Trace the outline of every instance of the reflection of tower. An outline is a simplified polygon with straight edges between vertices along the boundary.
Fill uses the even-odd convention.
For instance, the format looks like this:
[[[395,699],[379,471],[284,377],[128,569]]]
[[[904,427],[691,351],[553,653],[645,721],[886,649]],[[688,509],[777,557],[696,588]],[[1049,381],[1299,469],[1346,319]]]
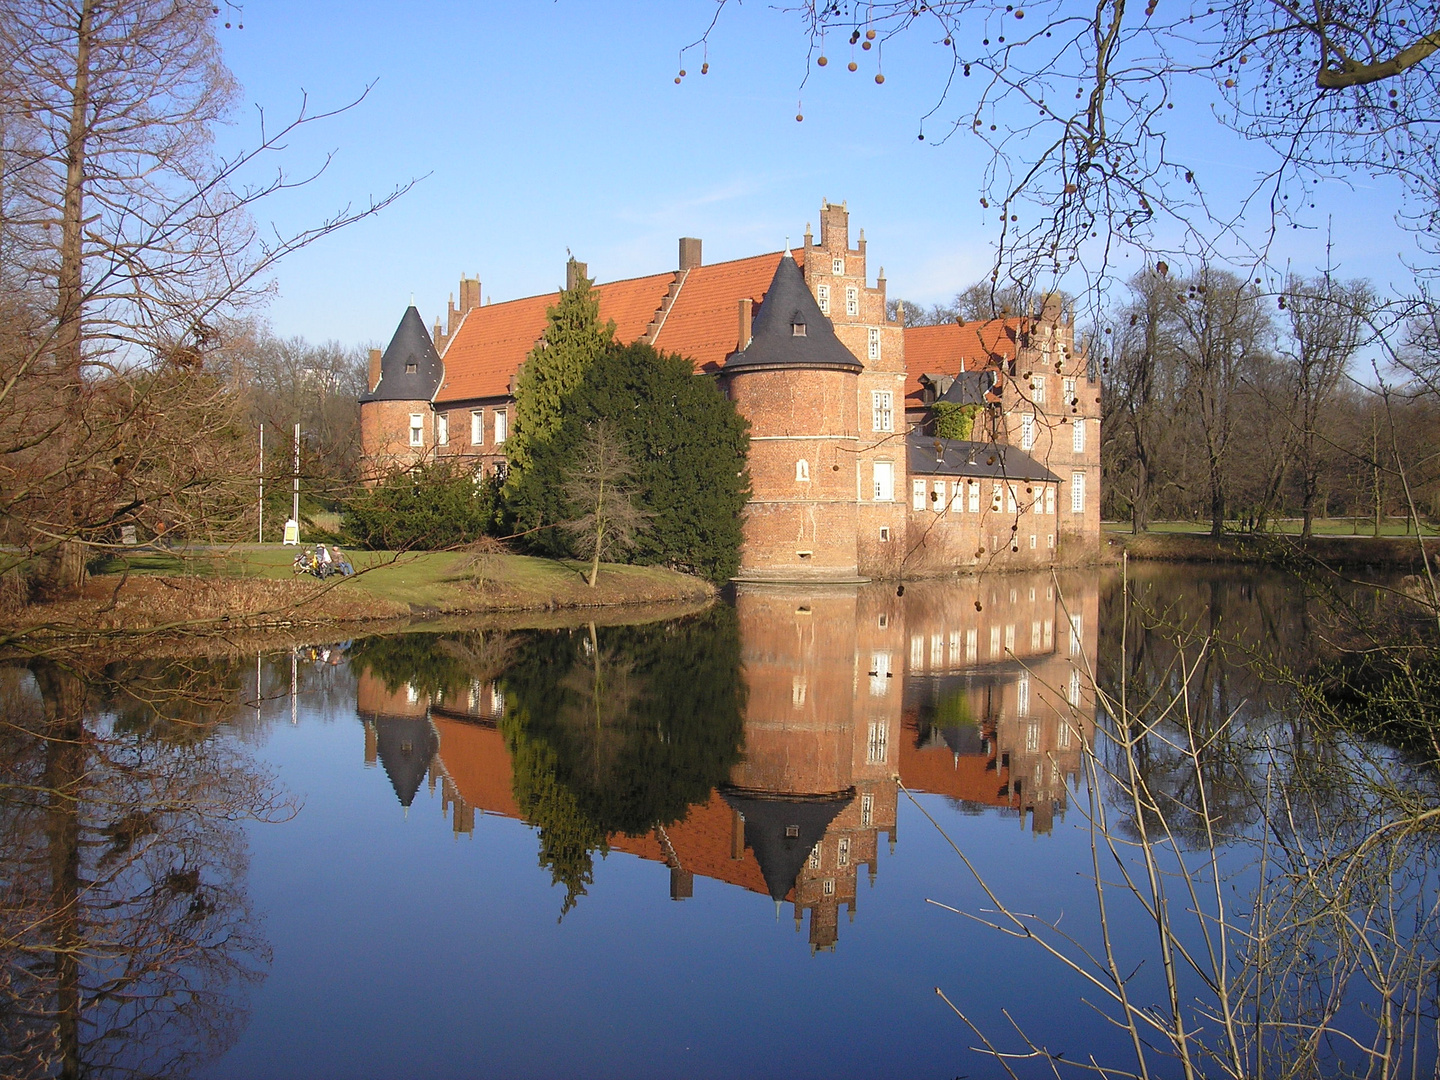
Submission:
[[[1035,832],[1050,832],[1056,810],[1064,812],[1070,784],[1079,778],[1083,747],[1094,735],[1094,696],[1091,681],[1097,654],[1098,581],[1093,574],[1043,574],[991,575],[954,584],[922,583],[910,587],[906,599],[906,627],[909,640],[905,714],[906,736],[900,755],[901,776],[908,787],[946,794],[964,802],[1010,809],[1031,820]]]
[[[885,618],[878,637],[863,623],[881,623],[854,586],[798,587],[742,585],[737,597],[748,696],[744,762],[734,769],[723,798],[743,821],[743,845],[754,853],[772,898],[793,900],[797,929],[808,909],[812,949],[832,949],[838,937],[838,911],[843,904],[853,917],[856,905],[856,870],[864,862],[876,873],[876,833],[883,828],[894,834],[896,789],[890,748],[897,743],[900,691],[881,671],[860,667],[884,652],[892,619]],[[872,694],[876,678],[883,680],[883,692]]]
[[[392,691],[372,673],[366,672],[359,677],[357,691],[357,710],[366,727],[366,764],[373,764],[377,756],[402,805],[408,810],[439,749],[439,738],[428,716],[429,701],[407,684]]]

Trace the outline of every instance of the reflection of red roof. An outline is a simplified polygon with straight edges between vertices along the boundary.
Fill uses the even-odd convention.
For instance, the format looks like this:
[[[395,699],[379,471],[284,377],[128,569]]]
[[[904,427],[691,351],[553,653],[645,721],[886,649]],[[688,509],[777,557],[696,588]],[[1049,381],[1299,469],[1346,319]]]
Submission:
[[[642,338],[652,321],[661,320],[654,347],[692,359],[698,370],[714,371],[738,345],[738,300],[745,298],[760,300],[773,277],[780,256],[779,252],[691,269],[668,312],[660,313],[662,302],[679,275],[676,271],[596,285],[601,321],[615,320],[615,340],[628,344]],[[546,310],[557,302],[558,294],[552,293],[474,308],[467,313],[443,355],[445,378],[435,398],[442,402],[509,396],[516,371],[546,327]]]
[[[459,796],[471,807],[517,819],[520,813],[512,795],[513,781],[511,762],[500,731],[492,727],[440,717],[432,714],[432,722],[440,737],[439,757],[445,772],[454,784]]]
[[[909,789],[943,795],[970,802],[999,807],[1008,807],[1012,805],[1008,796],[1001,795],[1002,789],[1008,789],[1009,769],[999,765],[993,770],[987,768],[990,758],[977,754],[955,755],[945,746],[921,749],[914,747],[913,729],[906,731],[901,741],[900,756],[900,781]]]
[[[682,869],[697,875],[737,886],[768,896],[768,887],[753,852],[746,847],[742,859],[730,859],[734,813],[717,792],[712,791],[708,803],[690,806],[685,820],[665,829]],[[611,836],[610,848],[655,861],[666,861],[656,833],[652,831],[641,837]]]
[[[922,374],[956,375],[962,370],[976,370],[984,367],[991,359],[1016,356],[1022,319],[1013,318],[971,322],[909,327],[904,330],[904,349],[907,369],[906,404],[915,408],[922,404],[919,379]]]

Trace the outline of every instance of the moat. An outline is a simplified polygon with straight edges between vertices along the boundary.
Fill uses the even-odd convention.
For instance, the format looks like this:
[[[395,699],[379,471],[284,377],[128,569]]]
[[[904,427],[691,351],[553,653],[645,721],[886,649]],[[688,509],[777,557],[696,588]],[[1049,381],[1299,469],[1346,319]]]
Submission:
[[[1180,908],[1217,892],[1247,898],[1282,855],[1373,831],[1389,786],[1434,805],[1434,770],[1381,745],[1308,723],[1288,676],[1314,664],[1340,631],[1325,597],[1288,577],[1188,569],[1134,572],[1126,592],[1118,572],[996,575],[953,582],[821,587],[740,586],[732,602],[682,620],[642,626],[404,634],[212,660],[152,661],[87,672],[45,660],[4,668],[7,773],[4,790],[5,1075],[302,1076],[1003,1076],[957,1009],[999,1047],[1133,1064],[1130,1032],[1105,1020],[1097,985],[1014,930],[1024,919],[1094,957],[1114,952],[1128,992],[1146,1010],[1165,996],[1154,921],[1133,893],[1111,891],[1100,921],[1095,883],[1142,867],[1140,838],[1164,823],[1159,869]],[[1378,995],[1413,1018],[1390,1030],[1434,1067],[1434,845],[1423,831],[1388,853],[1393,971],[1409,974],[1379,990],[1364,968],[1329,1023],[1355,1030]],[[1201,953],[1215,922],[1178,917],[1172,940]],[[1154,806],[1137,814],[1123,782],[1135,761]],[[1121,700],[1145,743],[1117,765],[1128,727],[1112,716]],[[1298,941],[1312,958],[1348,954],[1341,937]],[[1353,1065],[1365,1055],[1338,1042],[1323,1061]],[[1231,942],[1239,966],[1274,962]],[[1023,1076],[1049,1070],[1031,1057],[1010,1063]],[[1180,988],[1202,1001],[1205,981],[1190,973]],[[1180,1063],[1158,1058],[1157,1075],[1180,1075]],[[1301,991],[1295,1014],[1316,1015]],[[1359,589],[1346,602],[1379,605]]]

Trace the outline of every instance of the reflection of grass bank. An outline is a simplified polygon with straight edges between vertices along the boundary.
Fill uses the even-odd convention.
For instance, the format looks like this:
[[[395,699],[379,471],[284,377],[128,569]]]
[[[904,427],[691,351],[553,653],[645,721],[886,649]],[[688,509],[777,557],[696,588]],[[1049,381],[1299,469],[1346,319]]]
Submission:
[[[291,574],[293,550],[272,547],[137,554],[113,561],[92,578],[83,597],[55,603],[30,605],[9,614],[3,622],[14,628],[32,627],[50,633],[227,627],[311,626],[430,616],[573,609],[603,606],[705,601],[714,593],[704,581],[661,568],[618,565],[603,567],[595,589],[585,586],[581,564],[507,554],[358,552],[350,555],[360,573],[351,578],[321,581]]]
[[[1263,534],[1229,534],[1219,537],[1180,532],[1154,531],[1138,535],[1106,531],[1107,549],[1116,559],[1123,552],[1133,559],[1169,562],[1204,562],[1287,566],[1299,561],[1318,561],[1331,566],[1385,566],[1397,568],[1415,568],[1420,566],[1420,541],[1414,536],[1315,536],[1302,543],[1298,536]],[[1430,537],[1425,540],[1426,549],[1433,558],[1440,554],[1440,540]]]

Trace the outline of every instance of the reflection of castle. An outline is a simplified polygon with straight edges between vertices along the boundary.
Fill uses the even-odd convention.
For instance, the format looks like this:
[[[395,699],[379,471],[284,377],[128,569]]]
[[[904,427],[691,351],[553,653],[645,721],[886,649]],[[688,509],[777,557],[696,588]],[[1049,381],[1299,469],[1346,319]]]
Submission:
[[[900,598],[892,586],[741,586],[736,599],[748,695],[743,758],[723,787],[676,824],[639,837],[611,836],[611,848],[669,865],[671,898],[692,896],[695,874],[791,902],[798,930],[808,911],[811,951],[835,947],[842,907],[855,918],[859,867],[875,882],[881,831],[894,851],[899,786],[1031,816],[1036,832],[1047,832],[1081,766],[1082,743],[1092,738],[1094,705],[1089,676],[1095,663],[1098,591],[1094,577],[1032,574],[910,585]],[[476,810],[518,819],[509,755],[496,725],[506,706],[497,683],[473,684],[460,700],[430,699],[405,686],[390,692],[372,674],[359,677],[359,712],[366,725],[366,764],[380,763],[407,808],[427,776],[459,834],[474,830]]]

